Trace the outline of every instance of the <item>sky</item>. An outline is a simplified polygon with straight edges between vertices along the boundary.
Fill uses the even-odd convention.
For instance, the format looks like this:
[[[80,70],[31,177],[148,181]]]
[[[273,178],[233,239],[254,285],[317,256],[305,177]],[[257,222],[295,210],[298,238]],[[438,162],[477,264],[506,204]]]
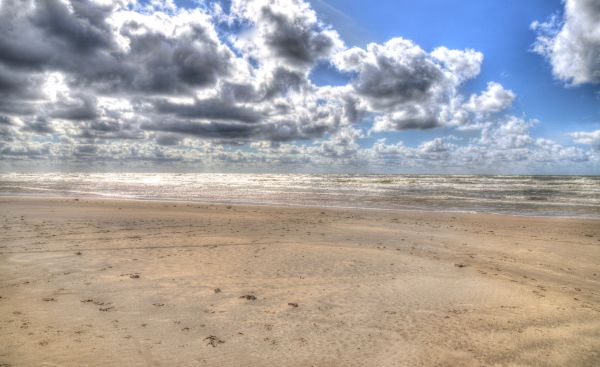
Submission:
[[[380,0],[367,3],[357,0],[0,0],[0,172],[47,171],[247,172],[489,174],[600,174],[600,0],[460,0]]]

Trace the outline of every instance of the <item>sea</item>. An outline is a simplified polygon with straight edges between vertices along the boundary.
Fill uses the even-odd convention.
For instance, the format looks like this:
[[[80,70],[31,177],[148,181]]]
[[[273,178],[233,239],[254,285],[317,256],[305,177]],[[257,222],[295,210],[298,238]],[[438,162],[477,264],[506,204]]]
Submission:
[[[556,216],[600,218],[600,176],[511,176],[489,175],[404,175],[320,174],[261,174],[203,173],[0,173],[0,195],[106,198],[214,203],[233,203],[296,206],[336,207],[369,209],[486,213],[533,216]]]

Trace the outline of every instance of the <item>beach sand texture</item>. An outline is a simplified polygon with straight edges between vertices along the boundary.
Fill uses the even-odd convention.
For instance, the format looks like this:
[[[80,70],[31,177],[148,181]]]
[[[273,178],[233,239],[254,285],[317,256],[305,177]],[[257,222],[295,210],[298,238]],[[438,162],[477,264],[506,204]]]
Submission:
[[[200,203],[3,197],[0,203],[0,366],[600,366],[600,220],[445,213],[198,204]]]

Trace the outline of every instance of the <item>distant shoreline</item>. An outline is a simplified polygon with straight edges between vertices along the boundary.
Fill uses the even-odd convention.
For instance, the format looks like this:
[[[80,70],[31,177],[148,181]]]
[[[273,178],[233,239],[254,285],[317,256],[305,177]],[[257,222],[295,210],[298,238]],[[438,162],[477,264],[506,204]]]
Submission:
[[[600,174],[584,174],[580,175],[576,174],[498,174],[456,173],[360,173],[336,172],[274,172],[224,172],[216,171],[212,172],[208,171],[196,172],[188,171],[184,172],[176,171],[137,171],[133,172],[125,171],[122,172],[116,171],[23,171],[19,172],[15,171],[0,172],[0,175],[19,175],[54,174],[58,175],[71,174],[94,175],[111,174],[166,174],[181,175],[204,174],[255,175],[289,175],[293,176],[310,175],[333,176],[412,176],[435,177],[443,176],[454,177],[550,177],[565,177],[600,178]]]
[[[104,196],[74,195],[75,196],[15,194],[6,194],[0,193],[0,202],[5,198],[21,198],[27,200],[55,200],[60,201],[83,200],[90,202],[101,202],[105,201],[116,202],[164,203],[175,204],[200,205],[212,205],[222,207],[228,206],[251,207],[284,208],[311,209],[324,209],[344,211],[344,210],[355,211],[368,211],[396,213],[419,213],[423,214],[432,213],[443,215],[458,215],[481,216],[527,218],[552,219],[552,218],[561,219],[585,220],[600,221],[600,217],[548,215],[535,215],[512,213],[499,213],[483,211],[472,211],[421,209],[387,208],[369,207],[324,205],[272,203],[262,202],[209,201],[160,198],[143,198]]]

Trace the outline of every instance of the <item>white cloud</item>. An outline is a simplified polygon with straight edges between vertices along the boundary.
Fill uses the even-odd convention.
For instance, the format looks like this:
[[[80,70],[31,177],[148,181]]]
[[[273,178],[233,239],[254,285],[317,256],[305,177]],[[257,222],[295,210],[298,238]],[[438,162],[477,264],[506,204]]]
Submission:
[[[497,149],[501,149],[505,150],[519,148],[523,148],[533,142],[533,139],[530,135],[529,129],[540,122],[536,120],[526,120],[514,116],[510,116],[504,121],[502,121],[497,124],[487,126],[482,130],[481,137],[479,140],[479,144],[495,147]]]
[[[442,126],[461,125],[472,125],[490,114],[502,111],[510,106],[516,95],[498,83],[488,83],[488,89],[480,95],[473,95],[468,102],[464,103],[459,89],[464,82],[475,77],[479,74],[483,57],[481,53],[470,49],[464,50],[451,50],[441,46],[429,53],[411,41],[401,38],[394,38],[383,44],[370,43],[365,49],[355,47],[341,52],[334,56],[334,63],[341,71],[357,73],[352,85],[356,93],[363,101],[369,111],[375,113],[373,131],[382,131],[416,129],[429,129]]]
[[[448,76],[456,79],[457,83],[461,83],[467,80],[472,79],[479,75],[481,67],[484,57],[482,53],[471,49],[463,50],[452,50],[445,47],[440,47],[431,52],[431,56],[443,63],[447,70]]]
[[[469,111],[481,115],[486,115],[499,112],[504,110],[511,106],[515,98],[515,94],[511,91],[504,88],[501,84],[494,82],[489,82],[485,91],[478,95],[472,94],[468,101],[464,104],[464,108]]]
[[[569,133],[569,135],[573,140],[576,143],[580,144],[589,145],[595,150],[600,152],[600,129],[595,131],[587,132],[577,132]]]
[[[538,35],[537,40],[533,47],[534,51],[546,57],[550,63],[555,77],[568,83],[576,85],[586,83],[600,83],[600,3],[596,0],[566,0],[563,19],[555,15],[545,22],[533,22],[531,28],[536,31]]]

